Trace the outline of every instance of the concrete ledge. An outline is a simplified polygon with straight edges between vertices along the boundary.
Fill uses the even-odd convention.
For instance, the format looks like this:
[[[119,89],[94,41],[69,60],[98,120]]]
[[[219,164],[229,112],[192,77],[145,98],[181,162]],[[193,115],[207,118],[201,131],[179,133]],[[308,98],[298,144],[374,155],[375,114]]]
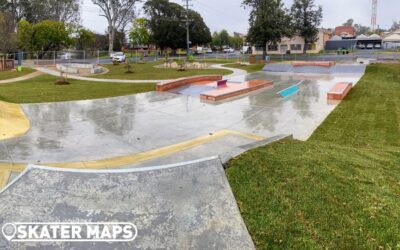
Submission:
[[[158,91],[166,91],[184,86],[186,85],[204,81],[218,81],[223,79],[222,75],[202,75],[198,76],[194,76],[192,77],[180,78],[178,79],[165,81],[157,84],[156,89]]]
[[[297,61],[292,63],[292,65],[295,67],[314,66],[321,67],[331,67],[336,65],[336,62],[332,61]]]
[[[353,86],[353,84],[348,82],[341,82],[343,83],[338,83],[328,92],[327,96],[328,100],[343,100],[347,95],[349,93]]]
[[[254,80],[246,83],[238,84],[228,84],[227,87],[217,89],[206,92],[200,95],[201,100],[210,101],[219,101],[239,96],[245,94],[271,86],[274,84],[272,81],[264,80]]]

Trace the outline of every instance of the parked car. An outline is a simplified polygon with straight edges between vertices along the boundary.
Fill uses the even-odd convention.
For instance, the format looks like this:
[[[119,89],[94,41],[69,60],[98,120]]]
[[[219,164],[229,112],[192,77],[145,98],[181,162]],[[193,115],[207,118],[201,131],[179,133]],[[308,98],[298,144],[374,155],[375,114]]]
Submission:
[[[380,44],[376,44],[374,45],[375,49],[381,49],[382,47],[382,45]]]
[[[206,52],[207,53],[211,54],[212,52],[213,54],[213,50],[210,48],[208,48]]]
[[[366,48],[364,44],[358,44],[357,47],[359,49],[365,49]]]
[[[250,54],[251,52],[251,47],[249,46],[243,46],[240,52],[242,53],[240,54]]]
[[[118,62],[124,62],[126,61],[126,57],[124,53],[122,52],[115,52],[117,53],[113,53],[112,56],[112,60]]]
[[[368,49],[373,49],[374,47],[374,45],[373,44],[369,44],[365,47]]]
[[[236,51],[232,48],[225,48],[224,51],[224,53],[233,53]]]
[[[72,59],[72,53],[70,52],[64,52],[66,53],[59,54],[58,57],[59,59],[64,60],[68,60]]]

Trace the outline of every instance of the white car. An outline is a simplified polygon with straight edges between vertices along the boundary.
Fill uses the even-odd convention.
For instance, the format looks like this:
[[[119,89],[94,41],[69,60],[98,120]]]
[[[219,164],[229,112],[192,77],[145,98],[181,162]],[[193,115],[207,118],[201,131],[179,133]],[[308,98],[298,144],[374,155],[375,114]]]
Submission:
[[[213,50],[210,48],[208,48],[206,52],[206,53],[210,53],[208,54],[213,53]]]
[[[381,49],[382,48],[381,44],[375,44],[374,47],[376,49]]]
[[[124,62],[126,61],[126,57],[124,53],[122,52],[115,52],[117,53],[113,53],[112,56],[112,60],[118,62]]]
[[[373,49],[374,47],[374,45],[373,44],[369,44],[365,47],[368,49]]]
[[[72,53],[68,52],[66,52],[64,53],[59,55],[59,59],[64,60],[68,60],[72,59]]]
[[[233,53],[236,51],[232,48],[227,48],[223,50],[225,51],[223,52],[228,53]]]

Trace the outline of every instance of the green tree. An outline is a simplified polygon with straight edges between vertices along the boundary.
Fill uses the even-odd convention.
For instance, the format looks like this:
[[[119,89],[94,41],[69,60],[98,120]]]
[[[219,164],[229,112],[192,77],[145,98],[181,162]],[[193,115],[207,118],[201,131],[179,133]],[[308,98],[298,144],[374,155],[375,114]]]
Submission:
[[[390,31],[395,31],[400,29],[400,21],[396,22],[397,21],[393,21],[393,23],[390,29]]]
[[[232,37],[229,34],[227,30],[223,30],[218,33],[219,32],[214,32],[211,42],[212,45],[221,49],[222,47],[227,46],[229,47],[230,46],[234,44],[235,44]]]
[[[315,7],[314,0],[295,0],[293,4],[291,9],[291,13],[293,18],[294,28],[295,32],[299,34],[304,40],[306,45],[310,44],[314,42],[318,39],[318,34],[319,32],[318,27],[321,23],[322,17],[322,6]],[[306,53],[307,47],[308,46],[304,46],[303,53]]]
[[[247,40],[254,45],[259,47],[263,47],[263,55],[266,56],[266,44],[275,44],[279,42],[285,36],[291,36],[292,32],[290,24],[290,17],[281,0],[244,0],[243,3],[244,6],[250,8],[250,16],[249,21],[250,27]]]
[[[343,22],[343,26],[348,26],[352,27],[354,24],[354,19],[348,19],[344,24]]]
[[[143,18],[138,18],[133,21],[131,31],[130,29],[129,36],[130,44],[139,46],[140,45],[147,45],[149,42],[149,37],[150,37],[148,29],[147,20]]]
[[[106,17],[108,24],[109,46],[109,50],[110,54],[113,51],[117,33],[122,27],[122,33],[124,33],[123,27],[125,26],[127,22],[133,19],[135,15],[135,9],[134,7],[138,0],[92,0],[92,2],[100,8],[101,12],[100,16]]]
[[[96,39],[95,34],[91,31],[85,28],[81,27],[79,27],[76,32],[75,43],[76,49],[81,50],[85,50],[89,48],[94,48],[96,45]]]
[[[69,36],[71,32],[67,27],[65,23],[57,21],[46,20],[36,24],[31,24],[27,21],[23,20],[18,23],[18,30],[17,37],[20,47],[25,50],[43,51],[47,51],[60,50],[71,45],[71,40]]]
[[[10,16],[5,13],[0,12],[0,52],[9,52],[13,51],[17,48],[16,37],[15,33],[14,32],[14,27],[13,22]]]
[[[356,33],[357,35],[366,34],[368,34],[370,31],[370,27],[361,25],[362,24],[354,24],[354,29],[355,27]]]
[[[148,22],[151,36],[150,40],[162,49],[169,48],[175,49],[186,47],[186,27],[184,21],[186,18],[186,10],[178,4],[169,2],[168,0],[148,0],[144,6],[144,11],[148,18]],[[211,34],[208,28],[205,24],[200,14],[194,11],[189,11],[189,19],[191,19],[190,27],[189,27],[192,44],[206,44],[212,41]]]
[[[0,0],[0,10],[10,13],[15,23],[15,24],[24,19],[31,23],[35,23],[40,22],[46,20],[51,20],[64,22],[71,23],[77,23],[80,18],[80,0],[11,0],[3,1],[5,0]]]

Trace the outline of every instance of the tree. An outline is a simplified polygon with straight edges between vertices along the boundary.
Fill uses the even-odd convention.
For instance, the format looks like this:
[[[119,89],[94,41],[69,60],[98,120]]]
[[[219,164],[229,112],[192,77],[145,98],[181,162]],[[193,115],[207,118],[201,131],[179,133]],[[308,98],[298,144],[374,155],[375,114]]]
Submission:
[[[99,6],[102,12],[99,16],[104,16],[107,20],[108,24],[109,44],[109,50],[110,54],[113,51],[116,32],[125,24],[127,20],[133,20],[135,10],[134,5],[139,0],[92,0],[95,5]]]
[[[314,0],[295,0],[293,4],[291,9],[291,13],[293,20],[295,32],[299,34],[304,40],[306,45],[310,44],[314,42],[318,39],[318,34],[319,32],[318,27],[321,23],[322,17],[322,6],[315,7]],[[308,46],[304,46],[303,52],[305,55]]]
[[[169,2],[168,0],[150,0],[145,3],[144,8],[145,13],[148,17],[148,23],[150,31],[150,40],[162,49],[169,48],[175,49],[186,47],[186,27],[184,21],[186,18],[186,10],[178,4]],[[196,11],[189,11],[190,26],[189,27],[191,40],[192,44],[206,44],[212,41],[211,34],[202,17]]]
[[[348,26],[353,27],[354,21],[354,19],[349,19],[342,25],[344,26]]]
[[[60,50],[65,47],[71,46],[70,32],[65,23],[57,21],[46,20],[36,24],[31,24],[27,21],[23,20],[19,22],[18,27],[17,39],[21,48],[28,51],[30,50],[37,51],[56,51]]]
[[[392,28],[391,26],[390,31],[395,31],[400,29],[400,21],[396,22],[397,21],[393,21]]]
[[[11,14],[16,25],[20,20],[24,19],[31,23],[35,23],[40,22],[44,20],[51,20],[64,22],[71,23],[77,23],[79,20],[80,14],[79,10],[80,6],[80,0],[6,0],[8,1],[0,0],[0,9],[7,12]]]
[[[366,34],[368,34],[370,31],[370,27],[361,25],[362,24],[354,24],[354,29],[355,27],[356,33],[357,35]]]
[[[244,0],[243,5],[251,9],[249,21],[250,27],[247,40],[254,45],[259,47],[263,47],[263,55],[266,56],[266,44],[275,44],[281,41],[284,36],[292,36],[292,31],[290,27],[290,17],[281,0]]]
[[[17,46],[16,41],[16,37],[14,31],[14,27],[13,22],[11,16],[0,12],[0,52],[8,52],[15,51],[15,50]]]
[[[96,38],[94,33],[89,30],[82,27],[79,27],[76,32],[75,42],[76,48],[76,49],[81,50],[86,50],[86,49],[95,47],[96,43]]]
[[[147,45],[149,41],[149,33],[148,29],[147,20],[143,18],[138,18],[133,21],[131,31],[130,29],[129,35],[130,43],[133,45]]]

